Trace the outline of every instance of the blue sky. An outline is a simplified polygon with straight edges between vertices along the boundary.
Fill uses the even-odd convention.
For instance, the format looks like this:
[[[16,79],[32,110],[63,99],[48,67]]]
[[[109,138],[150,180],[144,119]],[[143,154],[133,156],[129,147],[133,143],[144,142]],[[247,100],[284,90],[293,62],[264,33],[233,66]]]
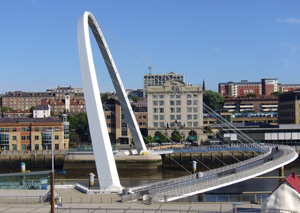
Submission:
[[[217,91],[218,82],[238,81],[246,79],[250,81],[260,81],[261,77],[272,78],[279,78],[279,82],[286,83],[300,83],[300,1],[289,0],[285,1],[276,0],[272,1],[256,0],[247,1],[233,0],[224,1],[178,0],[112,0],[108,1],[98,0],[62,0],[58,1],[32,0],[0,0],[0,59],[1,81],[0,94],[9,91],[45,91],[50,88],[55,88],[59,85],[66,86],[81,87],[81,78],[77,44],[77,20],[84,11],[90,11],[95,17],[103,31],[123,81],[125,88],[142,88],[143,75],[148,73],[148,65],[153,66],[152,73],[167,73],[172,72],[185,74],[186,83],[201,84],[205,78],[206,88]],[[97,47],[93,44],[93,50],[101,93],[112,90],[111,84]],[[115,35],[128,46],[138,52],[140,58],[136,57],[122,47],[112,35]]]

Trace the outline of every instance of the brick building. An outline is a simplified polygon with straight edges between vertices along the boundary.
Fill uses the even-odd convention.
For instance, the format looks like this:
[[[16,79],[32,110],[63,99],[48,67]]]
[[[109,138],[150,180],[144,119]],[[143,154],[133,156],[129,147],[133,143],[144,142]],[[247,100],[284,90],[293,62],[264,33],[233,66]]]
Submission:
[[[300,90],[296,90],[288,92],[280,94],[279,95],[279,103],[278,116],[278,120],[279,124],[300,124]]]
[[[56,120],[50,117],[47,118],[6,118],[0,119],[0,146],[1,150],[26,150],[30,151],[37,150],[51,150],[51,131],[53,131],[54,150],[67,150],[69,146],[68,130],[68,126],[65,127],[66,122]]]

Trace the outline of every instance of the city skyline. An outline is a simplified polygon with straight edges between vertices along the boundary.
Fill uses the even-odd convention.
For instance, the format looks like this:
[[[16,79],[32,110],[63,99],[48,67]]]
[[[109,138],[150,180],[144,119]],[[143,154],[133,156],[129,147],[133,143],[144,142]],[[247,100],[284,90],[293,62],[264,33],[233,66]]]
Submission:
[[[291,1],[287,4],[281,1],[265,2],[256,1],[246,2],[233,1],[229,2],[216,2],[189,1],[189,4],[178,1],[166,2],[155,1],[147,2],[132,1],[128,2],[120,1],[103,2],[93,1],[85,2],[59,1],[49,2],[30,0],[14,2],[10,1],[2,1],[0,25],[2,29],[2,34],[0,56],[0,67],[2,74],[0,94],[10,91],[44,91],[51,88],[55,88],[59,85],[63,86],[82,87],[80,73],[77,44],[77,20],[84,10],[90,11],[100,23],[110,47],[126,89],[134,89],[143,88],[143,75],[149,73],[148,66],[152,66],[152,74],[165,74],[172,72],[179,74],[185,74],[185,83],[201,84],[205,79],[206,89],[217,91],[218,82],[239,81],[246,79],[250,81],[257,81],[261,78],[278,78],[281,83],[300,83],[295,79],[300,67],[300,44],[299,40],[300,20],[297,9],[300,5],[298,1]],[[102,56],[94,48],[94,55],[99,82],[101,92],[111,91],[111,84],[107,84],[108,74],[102,63]],[[128,46],[125,55],[120,48],[119,42]],[[144,55],[137,57],[130,55],[133,51],[137,55]]]

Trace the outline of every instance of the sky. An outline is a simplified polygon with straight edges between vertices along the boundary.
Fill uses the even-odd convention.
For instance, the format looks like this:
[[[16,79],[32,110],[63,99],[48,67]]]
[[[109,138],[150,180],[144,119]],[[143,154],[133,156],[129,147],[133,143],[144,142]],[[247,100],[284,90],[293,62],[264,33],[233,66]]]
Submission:
[[[0,94],[10,91],[44,92],[48,89],[55,88],[59,85],[63,86],[82,87],[77,44],[77,21],[84,11],[89,11],[94,15],[103,32],[113,56],[124,85],[126,89],[134,89],[143,88],[143,75],[148,74],[150,65],[154,74],[181,73],[185,74],[185,82],[200,85],[205,80],[206,89],[217,91],[219,82],[248,80],[249,81],[258,81],[262,78],[278,78],[279,83],[300,83],[300,0],[276,0],[272,1],[260,0],[228,0],[224,1],[208,0],[163,0],[57,0],[0,0]],[[100,92],[114,91],[101,55],[93,39],[92,46]]]

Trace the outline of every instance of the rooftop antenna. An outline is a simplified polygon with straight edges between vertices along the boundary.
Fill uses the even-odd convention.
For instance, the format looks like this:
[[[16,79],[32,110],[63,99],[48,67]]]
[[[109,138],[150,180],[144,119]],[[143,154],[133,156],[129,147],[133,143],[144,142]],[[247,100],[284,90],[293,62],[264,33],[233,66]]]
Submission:
[[[150,66],[148,66],[149,72],[150,75],[151,73],[152,67]]]

